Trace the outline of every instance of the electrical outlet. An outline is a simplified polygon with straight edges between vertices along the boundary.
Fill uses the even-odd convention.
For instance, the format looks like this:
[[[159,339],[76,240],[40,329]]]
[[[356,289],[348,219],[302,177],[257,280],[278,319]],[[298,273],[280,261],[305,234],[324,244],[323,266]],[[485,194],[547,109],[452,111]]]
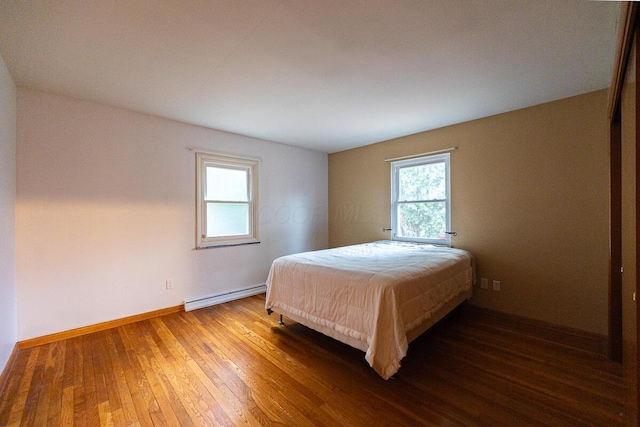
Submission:
[[[486,278],[481,278],[480,281],[480,288],[483,289],[488,289],[489,287],[488,283],[488,279]]]
[[[166,289],[166,290],[170,290],[174,288],[174,285],[173,280],[169,279],[167,279],[165,283]]]
[[[492,284],[493,286],[493,290],[496,291],[500,291],[501,289],[501,282],[497,280],[493,280]]]

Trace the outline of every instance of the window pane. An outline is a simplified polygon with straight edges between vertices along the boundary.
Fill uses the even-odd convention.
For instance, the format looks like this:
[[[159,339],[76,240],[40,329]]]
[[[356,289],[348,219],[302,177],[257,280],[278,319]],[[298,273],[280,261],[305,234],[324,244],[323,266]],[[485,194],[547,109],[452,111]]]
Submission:
[[[239,169],[235,169],[207,166],[206,169],[205,194],[205,200],[236,201],[248,201],[248,178],[246,170]]]
[[[446,193],[445,162],[439,162],[400,168],[398,172],[399,178],[399,191],[398,200],[406,201],[417,200],[423,200],[446,199]]]
[[[247,235],[249,232],[249,205],[245,203],[207,203],[207,237],[235,236],[240,235]]]
[[[446,240],[446,202],[431,202],[429,203],[402,203],[398,204],[397,220],[398,228],[397,236],[401,237],[414,238],[439,239]]]

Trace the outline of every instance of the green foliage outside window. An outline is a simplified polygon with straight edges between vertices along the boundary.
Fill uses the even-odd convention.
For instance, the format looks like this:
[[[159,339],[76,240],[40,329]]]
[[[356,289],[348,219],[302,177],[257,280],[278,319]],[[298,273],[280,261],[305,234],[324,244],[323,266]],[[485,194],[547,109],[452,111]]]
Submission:
[[[399,168],[399,179],[397,215],[398,223],[397,235],[401,237],[435,239],[445,239],[446,223],[446,171],[444,162],[439,162],[421,165]]]

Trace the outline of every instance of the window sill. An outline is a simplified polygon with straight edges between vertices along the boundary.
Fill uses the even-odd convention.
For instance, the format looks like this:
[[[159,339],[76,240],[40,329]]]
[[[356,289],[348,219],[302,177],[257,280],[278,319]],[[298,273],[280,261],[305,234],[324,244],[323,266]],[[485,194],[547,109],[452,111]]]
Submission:
[[[237,246],[252,245],[262,243],[259,241],[251,241],[249,242],[244,242],[230,243],[232,242],[226,243],[212,244],[204,246],[199,246],[194,248],[194,250],[197,250],[210,249],[228,247]]]

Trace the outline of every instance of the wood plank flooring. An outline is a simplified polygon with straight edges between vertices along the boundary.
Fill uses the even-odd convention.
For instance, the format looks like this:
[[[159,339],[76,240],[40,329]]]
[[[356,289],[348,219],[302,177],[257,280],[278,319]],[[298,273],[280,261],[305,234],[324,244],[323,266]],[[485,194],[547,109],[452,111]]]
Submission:
[[[445,319],[412,343],[396,379],[384,381],[366,364],[363,353],[285,319],[286,326],[279,326],[275,315],[267,316],[262,295],[186,313],[178,313],[19,351],[0,400],[0,425],[155,426],[257,425],[264,426],[453,426],[461,425],[520,426],[630,425],[629,418],[623,414],[624,393],[621,366],[599,355],[552,342],[468,310]]]

